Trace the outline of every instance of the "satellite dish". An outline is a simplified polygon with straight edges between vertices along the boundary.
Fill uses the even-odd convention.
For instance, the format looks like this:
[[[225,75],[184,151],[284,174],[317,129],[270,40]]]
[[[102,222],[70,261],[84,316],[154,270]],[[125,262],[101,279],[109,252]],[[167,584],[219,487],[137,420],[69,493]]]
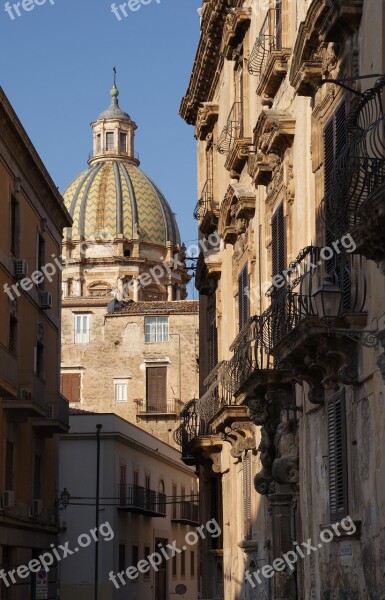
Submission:
[[[184,584],[180,584],[176,586],[175,593],[177,595],[183,595],[187,592],[187,588]]]

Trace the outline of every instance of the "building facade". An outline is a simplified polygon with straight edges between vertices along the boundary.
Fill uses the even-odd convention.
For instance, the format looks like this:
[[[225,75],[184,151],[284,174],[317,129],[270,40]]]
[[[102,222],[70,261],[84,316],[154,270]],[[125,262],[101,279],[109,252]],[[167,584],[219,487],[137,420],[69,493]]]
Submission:
[[[57,542],[58,529],[56,500],[58,447],[56,434],[68,431],[68,403],[60,394],[60,355],[61,281],[60,260],[63,229],[72,223],[61,197],[4,93],[0,90],[0,310],[0,564],[5,573],[27,564]],[[0,593],[2,600],[23,600],[36,597],[36,573],[16,579],[2,578]],[[46,583],[46,598],[57,598],[56,571],[52,571]]]
[[[383,543],[383,455],[384,369],[383,264],[385,247],[382,225],[384,154],[383,121],[384,11],[382,2],[352,1],[270,2],[205,0],[201,10],[201,35],[189,86],[181,105],[181,117],[196,128],[199,199],[195,212],[202,240],[216,230],[221,237],[221,246],[199,260],[197,274],[200,297],[200,399],[184,408],[176,435],[187,464],[199,464],[202,510],[211,505],[223,524],[222,547],[214,548],[204,543],[201,550],[202,593],[204,598],[247,599],[373,599],[385,596],[380,566]],[[273,561],[310,539],[317,550],[299,556],[295,564],[270,572]],[[327,543],[327,531],[335,531]],[[351,524],[344,530],[338,523]]]
[[[175,422],[184,402],[198,396],[198,303],[186,300],[186,285],[190,279],[185,264],[185,253],[174,214],[163,195],[154,183],[139,167],[139,159],[134,147],[134,137],[137,126],[118,104],[118,90],[115,83],[111,93],[111,106],[92,123],[94,146],[88,169],[74,180],[64,194],[65,203],[74,220],[73,226],[67,230],[64,240],[62,370],[62,391],[72,405],[95,411],[112,411],[172,444]]]
[[[199,524],[197,496],[197,479],[194,470],[182,464],[177,450],[114,414],[89,414],[76,411],[70,416],[71,434],[60,436],[60,490],[67,489],[70,494],[69,503],[61,512],[62,542],[69,542],[72,549],[88,542],[80,536],[89,535],[95,524],[97,446],[96,441],[96,427],[100,424],[100,468],[103,475],[100,481],[100,532],[98,546],[99,554],[98,595],[105,600],[126,598],[156,600],[178,597],[178,588],[186,600],[196,600],[198,593],[198,548],[195,531]],[[79,548],[79,552],[60,562],[61,578],[60,599],[65,600],[75,597],[80,600],[94,599],[95,565],[96,544],[92,541],[88,546]],[[158,551],[161,546],[165,551],[161,561],[155,556],[152,564],[144,565],[143,561]],[[219,533],[218,528],[209,526],[205,534],[210,537]],[[81,455],[84,468],[73,470],[73,464],[79,460]],[[166,544],[174,545],[179,552],[170,550]]]

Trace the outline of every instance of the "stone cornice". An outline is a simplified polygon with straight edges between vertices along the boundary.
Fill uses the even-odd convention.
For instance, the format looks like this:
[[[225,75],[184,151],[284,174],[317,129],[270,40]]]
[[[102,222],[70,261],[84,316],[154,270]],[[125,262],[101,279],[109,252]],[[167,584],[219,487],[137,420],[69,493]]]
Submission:
[[[243,184],[235,183],[229,186],[224,199],[221,205],[219,218],[218,229],[219,234],[226,243],[234,244],[239,234],[246,230],[247,224],[254,215],[256,202],[256,195],[252,188]]]
[[[216,74],[220,71],[224,58],[220,51],[225,20],[231,9],[239,6],[241,0],[208,0],[204,5],[204,10],[202,18],[201,35],[188,88],[180,107],[180,116],[189,124],[196,124],[198,110],[203,102],[211,100],[211,92],[215,87],[217,80]]]

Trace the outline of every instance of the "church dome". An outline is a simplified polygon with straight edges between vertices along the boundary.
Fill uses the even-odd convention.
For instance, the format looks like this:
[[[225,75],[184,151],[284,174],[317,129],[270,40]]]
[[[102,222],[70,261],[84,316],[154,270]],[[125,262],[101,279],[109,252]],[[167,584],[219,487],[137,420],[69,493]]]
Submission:
[[[64,193],[64,201],[73,219],[73,225],[67,232],[68,239],[77,240],[90,240],[107,235],[114,238],[122,238],[160,245],[172,244],[180,245],[180,236],[175,217],[165,197],[154,183],[139,167],[139,161],[134,150],[134,137],[137,126],[125,112],[120,109],[118,101],[119,92],[115,82],[111,92],[111,103],[109,108],[100,114],[96,121],[92,123],[93,133],[93,156],[88,160],[89,168],[80,174],[68,187]]]
[[[138,238],[144,242],[162,245],[169,241],[175,245],[180,244],[179,230],[173,213],[165,197],[147,175],[136,165],[129,161],[112,158],[93,163],[70,184],[64,194],[64,201],[73,219],[71,238],[90,240],[106,233],[114,238],[123,237],[129,240]]]

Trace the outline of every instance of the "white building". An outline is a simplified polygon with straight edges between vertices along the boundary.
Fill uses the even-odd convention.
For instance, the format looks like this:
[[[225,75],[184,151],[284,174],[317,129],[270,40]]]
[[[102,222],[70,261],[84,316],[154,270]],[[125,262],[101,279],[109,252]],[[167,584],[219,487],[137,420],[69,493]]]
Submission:
[[[94,600],[94,590],[96,547],[99,553],[98,600],[119,600],[128,597],[132,600],[169,600],[180,597],[189,600],[197,600],[198,552],[197,528],[200,524],[197,505],[197,480],[193,470],[182,463],[178,451],[114,414],[95,414],[78,411],[70,416],[71,433],[60,437],[60,491],[67,489],[71,497],[66,510],[61,506],[61,533],[60,544],[69,548],[74,553],[59,561],[60,600]],[[101,425],[100,436],[100,478],[99,543],[95,543],[91,531],[96,525],[97,437],[97,425]],[[169,557],[163,560],[159,567],[146,569],[142,561],[156,550],[161,543]],[[130,581],[125,575],[123,585],[117,574],[137,565],[143,571]],[[174,547],[186,550],[176,554],[167,545],[175,542]]]

